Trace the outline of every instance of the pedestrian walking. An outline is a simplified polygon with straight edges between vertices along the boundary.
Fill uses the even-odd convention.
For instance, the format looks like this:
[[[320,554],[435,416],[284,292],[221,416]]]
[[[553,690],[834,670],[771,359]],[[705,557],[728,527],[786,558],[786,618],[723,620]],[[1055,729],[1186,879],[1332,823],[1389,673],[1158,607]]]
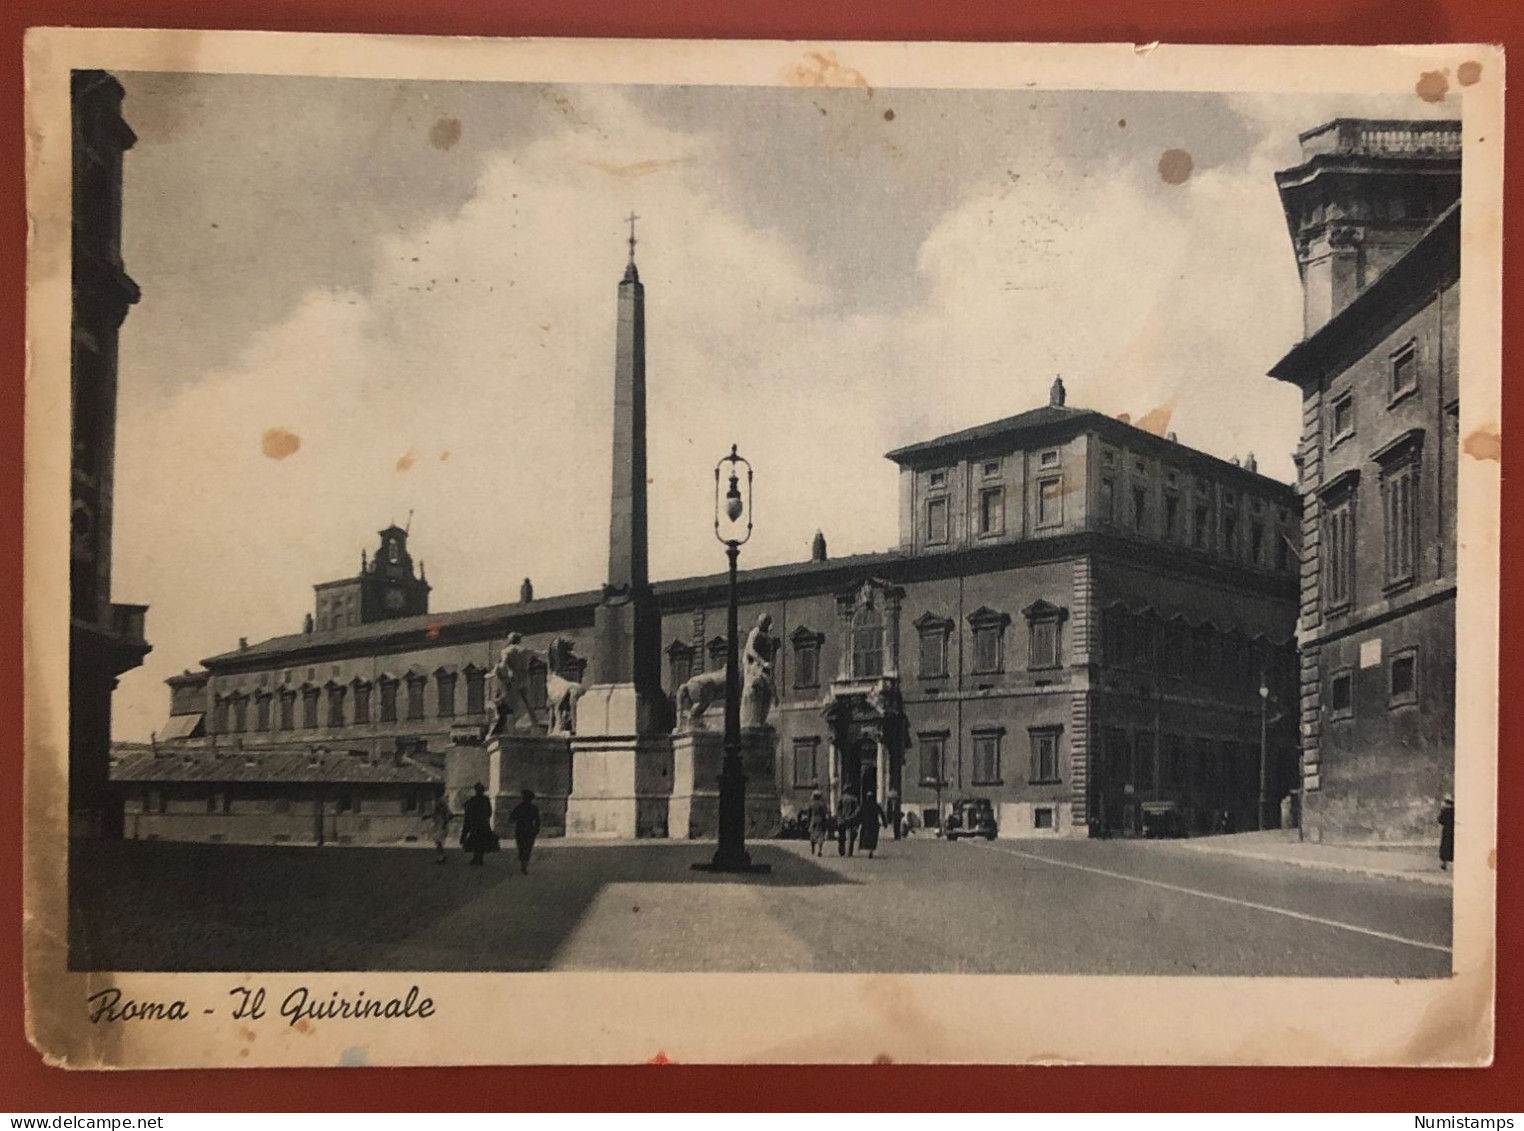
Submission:
[[[815,790],[812,794],[810,805],[806,812],[806,818],[810,844],[811,854],[817,856],[823,854],[823,848],[830,822],[830,814],[821,791]]]
[[[463,823],[460,846],[472,854],[470,866],[483,866],[485,853],[499,850],[498,839],[492,828],[492,805],[486,794],[486,786],[479,782],[474,785],[474,795],[466,801],[463,807]]]
[[[527,875],[530,857],[541,826],[540,812],[534,802],[535,795],[532,790],[526,789],[522,791],[522,800],[510,813],[508,818],[513,827],[518,856],[522,873]]]
[[[1453,796],[1447,795],[1443,798],[1438,820],[1441,830],[1439,853],[1442,870],[1448,871],[1454,858],[1454,803]]]
[[[859,826],[858,845],[872,859],[877,846],[880,828],[887,822],[888,815],[879,805],[876,798],[870,793],[866,793],[859,807]]]
[[[905,823],[900,794],[898,790],[891,789],[887,794],[886,803],[886,826],[892,829],[892,838],[899,841],[905,834]]]
[[[850,792],[843,792],[837,811],[837,833],[838,855],[845,856],[853,855],[857,840],[858,832],[859,805],[856,796]]]
[[[454,816],[445,797],[441,796],[437,801],[432,815],[433,835],[436,851],[436,864],[444,864],[447,860],[445,846],[448,839],[449,828]]]

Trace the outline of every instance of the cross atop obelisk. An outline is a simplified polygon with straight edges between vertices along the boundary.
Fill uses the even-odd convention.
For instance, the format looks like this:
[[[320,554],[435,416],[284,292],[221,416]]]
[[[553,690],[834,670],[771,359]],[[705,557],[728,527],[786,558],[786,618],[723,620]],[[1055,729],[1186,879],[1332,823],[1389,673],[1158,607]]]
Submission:
[[[630,233],[627,240],[629,247],[629,257],[624,278],[625,282],[638,281],[638,274],[635,263],[635,249],[638,242],[635,233],[635,222],[640,218],[632,211],[626,219],[630,227]]]

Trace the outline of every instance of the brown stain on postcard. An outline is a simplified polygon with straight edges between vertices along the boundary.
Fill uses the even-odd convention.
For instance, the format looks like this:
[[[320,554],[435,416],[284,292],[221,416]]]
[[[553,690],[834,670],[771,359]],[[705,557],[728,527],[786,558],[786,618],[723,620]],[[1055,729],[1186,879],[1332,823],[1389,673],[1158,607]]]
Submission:
[[[1435,103],[1443,101],[1447,94],[1449,86],[1445,71],[1437,70],[1422,73],[1415,85],[1415,91],[1420,98],[1426,102]]]
[[[411,449],[396,461],[395,469],[399,472],[406,472],[412,468],[417,462],[417,457],[414,451]]]
[[[1475,84],[1480,80],[1482,73],[1482,63],[1473,60],[1462,63],[1457,69],[1456,76],[1458,84],[1462,86],[1470,86]]]
[[[1144,414],[1136,421],[1135,426],[1141,430],[1162,437],[1167,434],[1174,407],[1174,401],[1172,400],[1153,408]]]
[[[1173,185],[1183,184],[1192,174],[1194,167],[1194,161],[1190,153],[1183,149],[1171,148],[1163,152],[1158,163],[1158,174],[1165,183]]]
[[[1466,455],[1473,459],[1500,462],[1501,454],[1501,438],[1499,426],[1495,424],[1486,424],[1475,429],[1466,436],[1462,443],[1462,449]]]
[[[261,436],[261,450],[263,455],[273,460],[282,460],[296,453],[301,445],[300,437],[286,428],[277,426],[269,428]]]
[[[435,148],[441,151],[447,151],[455,146],[461,138],[462,128],[460,119],[452,117],[442,117],[435,122],[429,133],[429,142]]]
[[[872,87],[861,72],[840,62],[834,51],[816,52],[806,52],[802,60],[785,67],[780,74],[780,81],[788,85],[812,87],[856,87],[872,93]]]
[[[589,160],[585,163],[591,167],[618,177],[633,180],[685,163],[689,158],[672,158],[668,159],[656,159],[620,164]]]

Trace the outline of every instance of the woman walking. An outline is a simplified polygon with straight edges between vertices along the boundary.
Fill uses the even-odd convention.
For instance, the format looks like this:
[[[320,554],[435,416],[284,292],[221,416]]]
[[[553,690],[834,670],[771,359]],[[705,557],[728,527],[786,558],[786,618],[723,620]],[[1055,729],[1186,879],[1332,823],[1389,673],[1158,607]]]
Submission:
[[[1438,820],[1441,830],[1439,853],[1442,870],[1448,871],[1454,859],[1454,803],[1453,796],[1448,795],[1443,798]]]
[[[807,811],[808,831],[812,855],[818,856],[823,854],[823,846],[827,836],[830,822],[830,814],[821,791],[817,790],[812,793],[811,803]]]
[[[867,852],[869,858],[872,859],[877,846],[880,829],[887,818],[872,792],[865,790],[865,795],[859,806],[859,820],[858,847]]]

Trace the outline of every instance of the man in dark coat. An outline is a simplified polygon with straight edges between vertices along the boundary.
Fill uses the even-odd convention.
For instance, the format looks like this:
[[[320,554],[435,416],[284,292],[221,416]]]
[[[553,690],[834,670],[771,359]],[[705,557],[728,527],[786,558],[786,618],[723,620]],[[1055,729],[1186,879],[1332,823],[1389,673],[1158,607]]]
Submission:
[[[466,801],[463,807],[463,824],[461,838],[462,847],[473,854],[469,864],[475,866],[483,866],[485,854],[496,849],[497,839],[492,828],[492,805],[486,794],[486,786],[479,782],[474,787],[474,795]]]
[[[1448,871],[1454,857],[1454,802],[1452,796],[1447,795],[1443,799],[1438,819],[1441,830],[1439,853],[1442,870]]]
[[[534,844],[541,827],[540,813],[534,802],[535,795],[532,790],[526,789],[522,791],[522,800],[510,813],[508,818],[513,827],[518,856],[522,873],[527,875],[529,862]]]
[[[877,846],[880,829],[886,819],[886,815],[871,792],[866,792],[859,808],[859,825],[858,846],[868,853],[868,858],[872,859]]]
[[[858,834],[859,803],[855,795],[850,792],[843,792],[837,812],[837,825],[838,855],[853,856]]]

